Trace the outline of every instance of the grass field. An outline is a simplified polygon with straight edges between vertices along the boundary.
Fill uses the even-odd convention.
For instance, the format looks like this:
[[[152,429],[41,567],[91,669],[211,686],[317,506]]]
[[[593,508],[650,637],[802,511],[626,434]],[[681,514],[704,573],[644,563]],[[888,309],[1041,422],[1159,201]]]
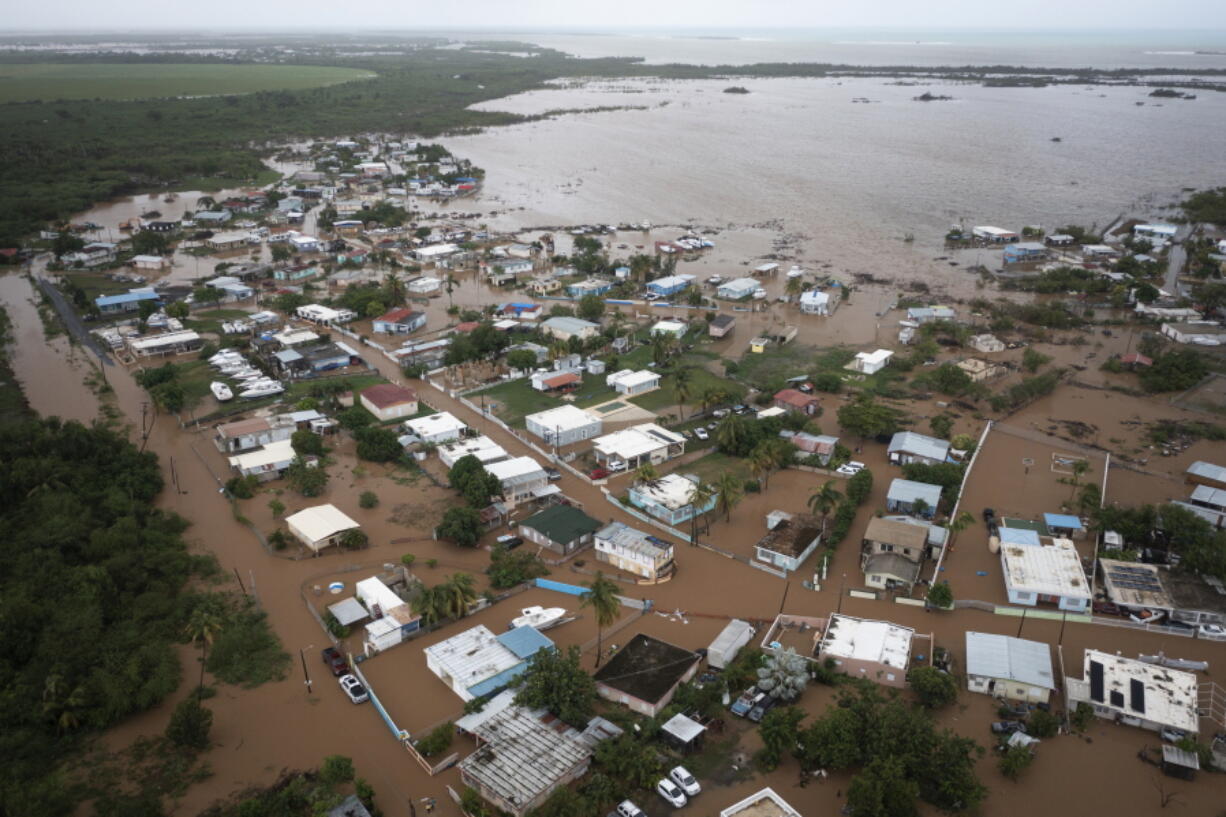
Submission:
[[[238,94],[272,90],[300,90],[373,77],[369,71],[348,68],[321,66],[186,64],[74,64],[35,63],[0,65],[0,103],[57,100],[93,99],[116,100]]]

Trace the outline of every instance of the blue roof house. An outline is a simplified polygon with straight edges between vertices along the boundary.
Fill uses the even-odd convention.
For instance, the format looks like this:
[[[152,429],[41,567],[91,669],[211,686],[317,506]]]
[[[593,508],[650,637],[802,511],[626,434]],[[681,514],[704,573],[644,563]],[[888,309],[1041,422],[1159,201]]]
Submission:
[[[554,642],[531,626],[519,627],[496,635],[483,625],[479,625],[424,649],[428,668],[466,702],[495,693],[504,688],[525,671],[533,655],[542,649],[555,650]]]
[[[690,286],[694,276],[678,275],[673,275],[660,278],[647,283],[646,287],[648,291],[660,296],[670,296],[678,293],[684,290]]]
[[[132,290],[118,295],[100,296],[95,299],[95,303],[100,313],[105,315],[138,311],[140,302],[149,301],[160,304],[160,296],[151,288],[146,287]]]
[[[930,520],[935,514],[941,498],[941,486],[898,478],[892,481],[887,494],[886,504],[888,511],[923,517]],[[924,503],[916,508],[919,502]]]

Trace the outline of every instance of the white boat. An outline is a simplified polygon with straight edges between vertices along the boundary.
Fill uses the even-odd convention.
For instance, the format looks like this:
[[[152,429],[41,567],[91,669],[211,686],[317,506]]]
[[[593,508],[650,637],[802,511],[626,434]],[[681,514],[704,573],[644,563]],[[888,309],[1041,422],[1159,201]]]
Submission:
[[[762,300],[766,298],[767,294],[766,290],[762,289],[758,289],[753,292],[752,297],[755,300]]]
[[[229,386],[223,382],[215,381],[210,386],[212,393],[219,402],[223,402],[231,400],[234,396],[233,392]]]
[[[1139,611],[1129,614],[1129,618],[1134,622],[1151,624],[1156,623],[1167,615],[1165,610],[1159,610],[1143,609]]]
[[[793,265],[786,274],[788,278],[792,278],[801,277],[804,275],[804,271],[801,267]]]
[[[278,381],[267,380],[257,382],[249,385],[239,393],[239,397],[246,399],[251,399],[279,394],[285,390],[283,385]]]
[[[244,361],[241,354],[235,353],[236,354],[216,355],[209,359],[209,364],[215,367],[220,367]]]
[[[560,607],[544,608],[538,605],[520,609],[522,614],[511,621],[511,629],[526,626],[531,626],[538,630],[545,630],[557,624],[566,614],[566,610]]]

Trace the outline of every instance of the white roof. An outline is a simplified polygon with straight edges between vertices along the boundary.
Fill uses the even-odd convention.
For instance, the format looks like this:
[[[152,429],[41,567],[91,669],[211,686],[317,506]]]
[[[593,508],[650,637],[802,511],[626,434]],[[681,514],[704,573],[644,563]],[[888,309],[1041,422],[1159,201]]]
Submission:
[[[478,625],[423,650],[431,661],[455,681],[454,687],[467,690],[480,682],[521,664],[523,660],[507,647],[502,644],[490,630],[483,625]]]
[[[573,405],[566,404],[527,416],[525,420],[542,427],[560,432],[571,431],[589,426],[594,424],[598,425],[602,422],[599,417]]]
[[[287,525],[309,542],[313,543],[322,541],[342,531],[358,528],[361,526],[330,503],[305,509],[286,518]]]
[[[914,629],[882,621],[860,619],[839,614],[832,614],[821,644],[821,652],[832,656],[879,663],[902,670],[906,669],[909,662]]]
[[[408,427],[411,431],[421,437],[432,436],[451,431],[459,431],[467,426],[447,411],[405,421],[404,425]]]
[[[1226,467],[1221,466],[1204,461],[1197,461],[1188,467],[1186,473],[1215,481],[1226,482]]]
[[[290,439],[285,439],[270,443],[257,450],[237,455],[229,458],[229,464],[233,467],[246,471],[293,460],[296,455]]]
[[[801,817],[801,813],[789,804],[771,788],[767,787],[726,808],[719,812],[719,817],[739,817],[743,814],[747,817]]]
[[[664,332],[670,333],[683,332],[687,329],[687,324],[680,321],[666,319],[658,322],[652,327],[651,332],[653,334]]]
[[[318,334],[310,330],[304,329],[296,329],[287,328],[280,332],[273,335],[273,339],[284,346],[291,346],[315,340],[319,338]]]
[[[212,243],[221,243],[244,242],[249,238],[250,233],[246,231],[230,231],[215,234],[207,240]]]
[[[677,713],[661,727],[663,731],[675,737],[684,743],[690,742],[706,731],[706,727],[683,714]]]
[[[486,466],[486,471],[494,476],[503,484],[510,482],[515,483],[525,481],[530,477],[545,477],[545,472],[536,460],[529,456],[521,456],[510,459],[492,463]]]
[[[1023,546],[1009,545],[1001,548],[1001,558],[1006,585],[1009,589],[1067,598],[1091,599],[1089,585],[1078,553],[1072,541],[1068,539],[1056,538],[1050,546]]]
[[[1210,506],[1216,508],[1226,508],[1226,490],[1218,489],[1211,486],[1202,484],[1196,486],[1191,495],[1190,499],[1194,502]]]
[[[169,261],[162,256],[156,255],[134,255],[132,261],[139,263],[156,263],[160,264]]]
[[[389,588],[376,575],[359,581],[355,585],[355,593],[358,598],[373,615],[373,607],[377,605],[381,613],[385,615],[394,608],[406,605],[404,601]]]
[[[973,227],[972,232],[974,233],[997,236],[1011,236],[1016,232],[997,227],[984,225],[986,226],[977,226]]]
[[[669,473],[651,483],[636,483],[634,490],[639,494],[671,510],[676,510],[690,504],[696,482],[682,475],[675,473]]]
[[[416,255],[420,258],[430,258],[453,254],[459,251],[459,247],[454,244],[439,244],[420,248],[415,250]]]
[[[1095,650],[1086,650],[1084,657],[1084,679],[1080,682],[1091,688],[1087,696],[1092,700],[1091,663],[1101,665],[1103,675],[1103,693],[1101,701],[1093,700],[1095,704],[1123,714],[1194,732],[1199,732],[1198,701],[1198,678],[1194,673],[1165,667]],[[1143,712],[1131,707],[1133,680],[1139,681],[1143,689],[1142,701]],[[1123,706],[1112,702],[1112,691],[1123,696]]]
[[[504,448],[487,436],[481,436],[468,438],[442,444],[439,448],[440,455],[453,462],[467,455],[475,456],[483,464],[506,458],[508,454]]]
[[[512,706],[517,692],[513,689],[507,689],[487,701],[480,711],[470,713],[458,719],[454,723],[455,727],[464,731],[475,734],[484,723],[500,712]]]
[[[657,382],[661,378],[658,373],[647,370],[633,370],[625,369],[606,376],[606,385],[613,386],[619,384],[627,388],[632,388],[652,382]]]
[[[186,330],[182,331],[165,333],[130,341],[129,345],[133,350],[155,349],[161,346],[172,345],[189,342],[199,339],[199,335],[195,331]]]
[[[757,279],[748,277],[734,279],[720,285],[716,291],[727,291],[744,292],[747,294],[759,288],[760,284]]]
[[[1012,681],[1051,690],[1055,689],[1050,650],[1048,643],[1027,640],[997,634],[968,631],[966,635],[966,670],[968,674]]]
[[[800,303],[807,303],[820,304],[829,302],[829,294],[823,291],[817,290],[810,290],[802,293],[800,297]]]
[[[878,349],[872,352],[860,352],[856,354],[856,359],[866,364],[872,364],[883,363],[892,357],[894,351],[883,349]]]
[[[617,431],[594,439],[593,446],[604,455],[618,457],[624,460],[645,455],[673,444],[684,443],[685,437],[651,423],[645,423]]]

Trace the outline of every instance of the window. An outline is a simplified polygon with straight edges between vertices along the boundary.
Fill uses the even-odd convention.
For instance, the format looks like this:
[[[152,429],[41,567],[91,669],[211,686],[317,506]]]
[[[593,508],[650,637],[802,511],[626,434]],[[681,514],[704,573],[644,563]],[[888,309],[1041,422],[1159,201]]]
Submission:
[[[881,552],[893,552],[895,546],[891,544],[881,543],[880,546]]]

